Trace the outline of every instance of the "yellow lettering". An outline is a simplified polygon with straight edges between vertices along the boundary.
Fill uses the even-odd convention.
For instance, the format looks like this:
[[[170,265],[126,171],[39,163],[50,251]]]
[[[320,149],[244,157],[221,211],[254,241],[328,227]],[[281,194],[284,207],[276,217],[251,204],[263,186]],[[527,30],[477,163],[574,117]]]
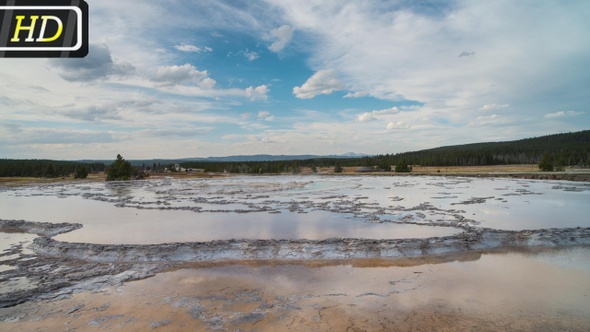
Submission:
[[[43,20],[40,33],[39,38],[36,39],[36,41],[41,42],[49,42],[54,41],[59,38],[63,30],[63,26],[62,22],[58,17],[54,16],[41,16],[42,22]],[[44,36],[47,23],[47,22],[50,19],[56,22],[58,26],[57,32],[54,36],[45,38],[45,36]]]
[[[23,30],[27,30],[29,31],[28,36],[25,40],[25,42],[30,42],[34,41],[33,35],[36,22],[36,20],[40,17],[35,15],[31,16],[30,17],[31,21],[31,25],[29,26],[23,26],[22,24],[22,20],[26,17],[23,15],[18,15],[20,16],[16,16],[17,23],[15,28],[15,32],[13,38],[9,41],[12,42],[18,42],[20,41],[19,36],[20,31]]]

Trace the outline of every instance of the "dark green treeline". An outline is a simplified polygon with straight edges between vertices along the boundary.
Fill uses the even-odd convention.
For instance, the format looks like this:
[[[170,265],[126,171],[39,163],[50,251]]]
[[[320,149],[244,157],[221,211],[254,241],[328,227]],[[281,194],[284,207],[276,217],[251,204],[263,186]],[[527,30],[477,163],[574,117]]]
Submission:
[[[43,177],[47,178],[64,177],[72,175],[76,175],[101,172],[105,170],[105,165],[102,163],[84,163],[68,161],[42,160],[26,160],[4,159],[0,159],[0,177]],[[88,173],[84,172],[85,169]]]
[[[513,164],[538,164],[543,155],[550,155],[554,161],[556,166],[590,166],[590,130],[580,132],[552,135],[515,141],[482,143],[443,147],[425,150],[395,154],[388,154],[359,158],[322,158],[293,161],[222,162],[187,162],[181,163],[181,167],[188,168],[203,169],[207,172],[221,172],[254,174],[269,173],[297,173],[304,167],[317,168],[322,167],[349,166],[370,166],[376,169],[387,169],[387,166],[402,164],[428,166],[479,166]]]

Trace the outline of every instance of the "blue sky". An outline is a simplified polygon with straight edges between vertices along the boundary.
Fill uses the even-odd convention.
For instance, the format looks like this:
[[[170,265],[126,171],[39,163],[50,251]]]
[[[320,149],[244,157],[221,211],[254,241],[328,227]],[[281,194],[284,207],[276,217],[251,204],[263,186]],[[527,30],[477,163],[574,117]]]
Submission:
[[[442,1],[348,1],[344,0],[302,1],[165,1],[87,0],[90,10],[90,53],[85,59],[0,59],[0,158],[111,159],[119,153],[128,159],[198,157],[252,154],[288,154],[395,153],[453,144],[506,140],[590,129],[590,19],[590,1]]]

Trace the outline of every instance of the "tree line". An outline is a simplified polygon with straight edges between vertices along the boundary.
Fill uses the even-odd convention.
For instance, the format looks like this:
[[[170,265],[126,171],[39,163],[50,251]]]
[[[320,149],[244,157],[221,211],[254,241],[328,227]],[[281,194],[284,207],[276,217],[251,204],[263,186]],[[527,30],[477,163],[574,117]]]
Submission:
[[[51,178],[73,176],[80,178],[84,178],[90,173],[94,173],[103,172],[106,168],[103,163],[85,163],[69,161],[41,160],[27,160],[5,159],[0,159],[0,177],[32,177]]]
[[[404,159],[410,164],[426,166],[479,166],[513,164],[538,164],[545,155],[551,156],[555,163],[564,166],[587,166],[590,162],[590,130],[580,132],[552,135],[515,141],[501,142],[481,143],[444,147],[413,152],[408,152],[395,155],[376,156],[379,158]]]
[[[542,158],[552,161],[553,168],[559,170],[566,166],[590,166],[590,130],[580,132],[551,135],[514,141],[482,143],[442,147],[438,148],[394,154],[383,154],[358,158],[320,158],[291,161],[212,162],[205,161],[185,162],[181,163],[182,168],[192,168],[203,169],[207,172],[221,172],[251,174],[276,173],[299,173],[302,167],[308,167],[313,170],[322,167],[333,167],[341,171],[342,167],[364,166],[371,167],[377,171],[391,171],[393,165],[396,171],[408,171],[412,169],[407,165],[436,166],[481,166],[515,164],[539,164]]]
[[[452,146],[394,154],[384,154],[359,158],[316,158],[303,160],[232,162],[193,161],[179,163],[185,169],[202,169],[206,172],[222,172],[246,174],[258,174],[299,173],[305,166],[315,172],[320,168],[332,167],[336,173],[341,172],[343,167],[363,167],[377,171],[386,171],[407,172],[411,171],[411,165],[432,166],[481,166],[511,164],[539,164],[541,170],[561,170],[566,166],[590,166],[590,130],[578,132],[552,135],[515,141],[482,143]],[[84,179],[88,173],[107,172],[108,180],[119,180],[135,178],[141,178],[151,172],[162,172],[166,166],[159,163],[148,166],[144,164],[134,167],[118,154],[117,158],[108,169],[104,163],[45,160],[26,160],[0,159],[0,177],[64,177],[73,175]],[[173,163],[166,168],[173,169]]]

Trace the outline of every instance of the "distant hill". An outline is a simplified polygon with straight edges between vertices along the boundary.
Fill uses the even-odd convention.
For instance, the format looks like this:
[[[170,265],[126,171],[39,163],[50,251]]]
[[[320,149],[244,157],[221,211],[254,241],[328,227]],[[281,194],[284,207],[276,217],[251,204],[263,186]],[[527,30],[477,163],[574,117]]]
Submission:
[[[270,155],[266,154],[250,155],[242,155],[222,157],[194,158],[189,158],[179,160],[181,161],[199,161],[222,162],[234,162],[257,161],[280,161],[303,160],[311,159],[328,158],[357,158],[369,156],[365,154],[355,153],[350,152],[340,155],[327,155],[323,156],[317,155]]]
[[[342,166],[365,166],[394,165],[403,160],[412,165],[435,166],[475,166],[513,164],[537,164],[545,152],[551,154],[557,162],[565,166],[570,165],[587,165],[590,161],[590,130],[577,132],[557,134],[511,141],[477,143],[439,147],[430,149],[393,154],[383,154],[373,156],[355,153],[348,153],[341,155],[270,155],[266,154],[200,158],[129,160],[136,166],[151,166],[155,164],[167,165],[178,163],[186,167],[211,169],[213,171],[228,169],[221,164],[229,164],[240,163],[242,169],[247,164],[251,164],[253,169],[265,168],[276,169],[281,167],[294,168],[291,162],[295,161],[302,167],[320,167],[333,166],[337,163]],[[113,161],[86,160],[83,162],[102,162],[108,165]],[[269,165],[281,162],[281,166]]]
[[[428,166],[469,166],[515,164],[537,164],[544,154],[551,154],[557,162],[565,166],[578,164],[587,165],[590,161],[590,130],[578,132],[557,134],[511,141],[479,143],[441,147],[392,155],[381,155],[374,158],[387,158],[394,161],[403,159],[410,164]]]
[[[544,155],[549,155],[555,166],[590,166],[590,130],[558,134],[512,141],[479,143],[441,147],[430,149],[393,154],[385,154],[372,156],[353,153],[323,156],[309,155],[261,155],[171,159],[130,160],[134,166],[144,166],[148,169],[155,168],[160,171],[172,164],[179,163],[185,168],[197,168],[212,172],[247,173],[251,174],[270,173],[300,172],[302,167],[313,168],[343,166],[363,166],[386,170],[391,166],[403,162],[411,165],[434,166],[478,166],[512,164],[538,164]],[[0,159],[0,176],[30,176],[43,177],[66,176],[83,166],[92,172],[102,171],[112,160],[59,161],[51,160],[22,160]]]
[[[168,165],[177,163],[182,164],[194,162],[258,162],[281,161],[303,160],[310,159],[323,159],[358,158],[368,156],[364,154],[349,152],[341,155],[328,155],[324,156],[316,155],[270,155],[266,154],[248,155],[241,155],[217,157],[198,157],[174,159],[148,159],[128,160],[135,166],[145,165],[150,166],[154,164]],[[77,162],[99,162],[108,165],[112,163],[114,159],[112,160],[80,160]]]
[[[239,157],[215,158],[208,158],[182,162],[181,165],[186,168],[198,168],[213,172],[246,173],[298,173],[302,167],[309,167],[313,168],[342,166],[354,166],[375,167],[374,169],[388,170],[392,165],[396,165],[402,161],[411,165],[436,166],[477,166],[511,164],[538,164],[544,154],[550,154],[556,166],[587,165],[590,161],[590,130],[582,132],[559,134],[513,141],[480,143],[450,146],[410,152],[358,157],[328,156],[270,156],[266,155]]]

